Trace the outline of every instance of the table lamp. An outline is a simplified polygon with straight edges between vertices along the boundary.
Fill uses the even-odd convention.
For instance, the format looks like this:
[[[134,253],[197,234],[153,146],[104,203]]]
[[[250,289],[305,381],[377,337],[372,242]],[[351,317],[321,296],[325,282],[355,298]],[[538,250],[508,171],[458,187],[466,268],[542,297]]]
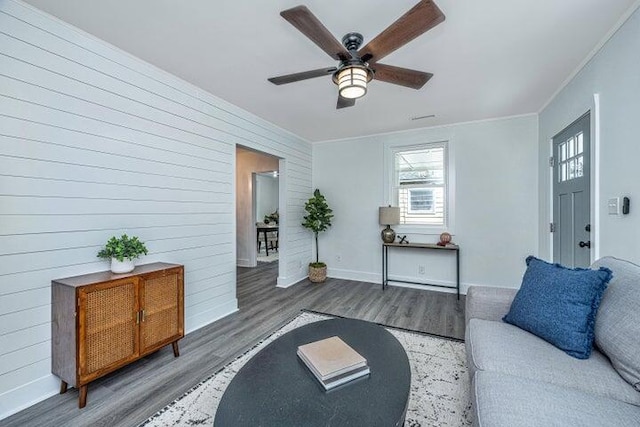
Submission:
[[[379,225],[386,225],[386,228],[382,230],[381,237],[384,243],[393,243],[395,240],[396,234],[394,230],[389,226],[395,225],[400,223],[400,207],[395,207],[388,206],[386,207],[379,207]]]

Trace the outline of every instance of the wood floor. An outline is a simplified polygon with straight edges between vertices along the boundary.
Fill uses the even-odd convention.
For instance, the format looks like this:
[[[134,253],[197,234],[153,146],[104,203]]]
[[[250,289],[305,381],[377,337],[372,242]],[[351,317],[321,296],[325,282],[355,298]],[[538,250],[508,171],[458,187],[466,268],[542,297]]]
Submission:
[[[293,317],[302,309],[307,309],[399,327],[459,338],[464,338],[464,295],[458,302],[454,294],[389,286],[384,292],[380,285],[328,278],[324,284],[315,284],[305,281],[286,289],[276,288],[277,262],[253,268],[239,268],[237,293],[240,311],[187,335],[180,343],[181,356],[175,359],[170,346],[90,384],[87,405],[82,411],[77,408],[78,392],[71,388],[66,394],[54,396],[0,422],[0,426],[135,426],[220,368]]]

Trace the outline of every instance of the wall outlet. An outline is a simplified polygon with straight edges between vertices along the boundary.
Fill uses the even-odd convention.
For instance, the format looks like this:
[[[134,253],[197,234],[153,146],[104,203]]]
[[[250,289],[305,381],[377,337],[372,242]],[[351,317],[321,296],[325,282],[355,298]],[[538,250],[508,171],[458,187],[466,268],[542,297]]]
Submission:
[[[335,260],[337,263],[341,263],[341,254],[336,254],[335,256]]]
[[[424,265],[419,265],[418,268],[418,274],[421,275],[425,275],[426,271],[426,269]]]

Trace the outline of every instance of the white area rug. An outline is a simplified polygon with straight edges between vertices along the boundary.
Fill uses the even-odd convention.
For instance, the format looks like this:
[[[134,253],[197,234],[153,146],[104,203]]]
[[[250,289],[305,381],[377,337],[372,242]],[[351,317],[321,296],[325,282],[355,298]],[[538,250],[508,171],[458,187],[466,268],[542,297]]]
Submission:
[[[260,262],[264,262],[268,263],[277,261],[279,258],[278,252],[274,250],[270,250],[269,255],[267,256],[265,251],[262,251],[257,254],[257,261]]]
[[[469,391],[470,385],[465,356],[464,344],[460,342],[424,334],[387,327],[386,329],[398,339],[407,353],[411,368],[411,388],[405,427],[452,426],[470,426],[472,418]],[[304,312],[280,329],[213,375],[196,386],[142,424],[146,427],[189,426],[212,425],[217,407],[226,388],[240,368],[255,354],[270,342],[287,332],[299,326],[332,317]]]

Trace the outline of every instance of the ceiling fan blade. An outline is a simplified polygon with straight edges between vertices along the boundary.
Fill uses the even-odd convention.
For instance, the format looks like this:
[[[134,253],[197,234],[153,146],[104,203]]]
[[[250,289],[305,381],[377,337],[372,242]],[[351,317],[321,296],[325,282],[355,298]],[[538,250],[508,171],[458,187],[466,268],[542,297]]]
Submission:
[[[445,20],[445,16],[435,3],[431,0],[422,0],[361,49],[358,53],[364,61],[372,60],[376,62],[412,40]]]
[[[384,64],[375,63],[370,66],[375,70],[374,79],[415,89],[419,89],[423,87],[426,82],[433,76],[433,74]]]
[[[341,109],[343,108],[355,106],[356,100],[357,99],[352,99],[341,97],[343,96],[338,95],[338,99],[336,109]]]
[[[336,66],[331,68],[325,68],[313,70],[297,73],[275,77],[270,78],[267,80],[274,84],[279,85],[286,84],[308,79],[319,77],[335,72],[337,70]]]
[[[335,59],[342,60],[350,58],[350,54],[318,19],[307,7],[302,5],[282,11],[280,15],[305,35],[330,56]]]

